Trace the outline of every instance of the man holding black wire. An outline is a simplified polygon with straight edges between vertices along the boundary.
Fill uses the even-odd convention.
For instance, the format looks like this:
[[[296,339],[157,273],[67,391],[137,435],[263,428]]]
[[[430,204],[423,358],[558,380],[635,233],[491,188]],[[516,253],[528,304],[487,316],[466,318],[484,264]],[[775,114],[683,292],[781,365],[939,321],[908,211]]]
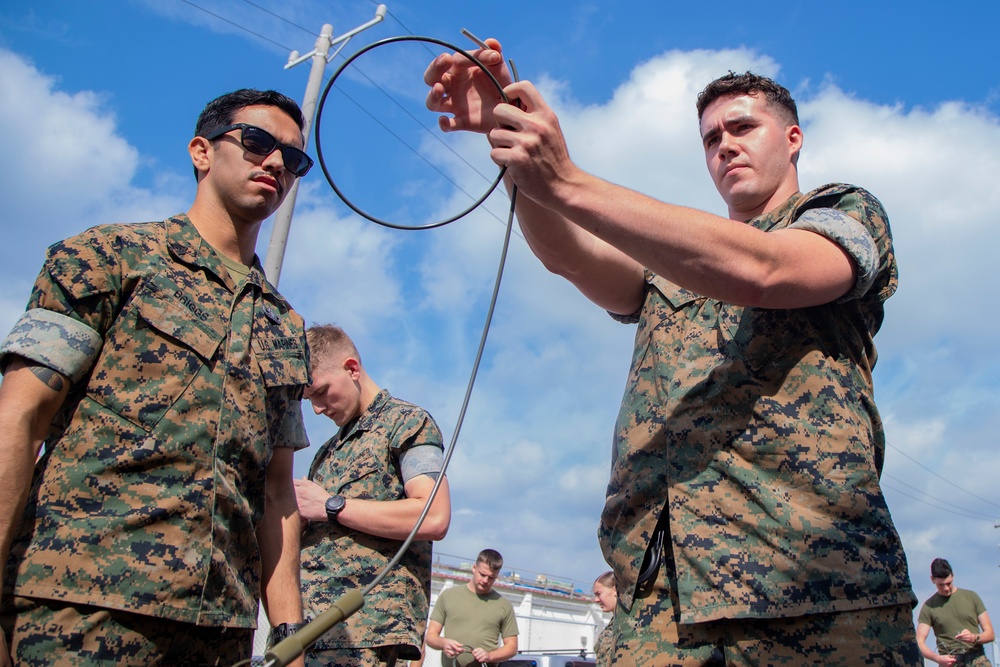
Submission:
[[[493,588],[503,565],[502,555],[494,549],[484,549],[479,554],[472,568],[471,578],[464,586],[458,585],[442,590],[431,615],[426,636],[427,646],[442,651],[442,667],[475,667],[479,665],[495,666],[514,657],[518,650],[518,629],[515,612],[510,602]]]
[[[241,89],[212,100],[201,112],[188,150],[198,183],[189,211],[155,223],[101,225],[50,246],[24,313],[0,349],[0,481],[0,562],[5,561],[0,665],[72,666],[229,665],[250,657],[260,598],[272,624],[301,622],[298,557],[299,524],[292,481],[293,452],[308,445],[299,404],[308,375],[304,321],[266,279],[254,249],[261,222],[277,209],[297,177],[305,176],[313,162],[302,150],[304,118],[296,102],[278,92]]]
[[[518,187],[517,216],[527,244],[549,270],[567,278],[589,299],[621,321],[638,324],[632,365],[616,426],[612,473],[598,537],[617,581],[614,663],[645,666],[856,665],[921,665],[910,612],[915,603],[902,546],[879,485],[886,436],[873,397],[874,336],[882,324],[884,303],[897,289],[897,270],[887,217],[878,199],[859,187],[834,183],[804,194],[799,191],[797,164],[804,137],[794,101],[784,86],[751,73],[720,76],[703,90],[696,103],[706,166],[730,213],[727,218],[655,200],[582,171],[571,159],[557,117],[530,81],[512,82],[496,40],[474,53],[504,84],[509,105],[483,73],[460,54],[443,54],[427,67],[428,109],[443,113],[439,124],[445,131],[466,130],[488,134],[493,162],[507,167],[506,179]]]
[[[443,469],[443,438],[433,418],[424,409],[396,398],[380,388],[366,372],[355,344],[339,326],[323,325],[307,328],[312,381],[304,394],[317,414],[328,416],[341,429],[318,449],[307,479],[295,479],[295,490],[301,518],[305,521],[302,537],[301,574],[306,617],[315,618],[347,591],[366,587],[389,566],[418,520]],[[419,660],[429,606],[433,540],[444,539],[450,523],[450,500],[447,479],[443,478],[412,543],[365,597],[365,606],[322,636],[306,653],[307,667],[392,667],[397,660]]]
[[[931,580],[938,591],[923,604],[918,615],[917,640],[924,657],[944,667],[992,667],[983,647],[996,639],[989,615],[979,595],[973,591],[954,586],[954,574],[950,563],[942,558],[935,558],[931,564]],[[929,648],[926,642],[932,629],[935,635],[937,652]]]

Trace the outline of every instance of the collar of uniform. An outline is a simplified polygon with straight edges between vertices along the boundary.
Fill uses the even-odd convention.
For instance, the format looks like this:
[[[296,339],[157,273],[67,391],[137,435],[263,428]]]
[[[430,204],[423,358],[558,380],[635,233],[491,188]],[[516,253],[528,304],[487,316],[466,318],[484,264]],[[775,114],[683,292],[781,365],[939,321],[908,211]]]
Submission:
[[[168,247],[175,256],[186,263],[206,268],[219,277],[224,275],[223,266],[221,261],[212,247],[200,234],[186,214],[182,213],[169,218],[165,222]]]
[[[168,244],[172,253],[184,262],[205,268],[224,280],[229,287],[235,291],[236,283],[225,269],[216,251],[200,234],[186,214],[180,213],[165,221]],[[276,290],[267,280],[258,256],[255,253],[248,277],[247,282],[260,288],[264,293],[277,294]]]
[[[758,229],[765,231],[771,231],[799,202],[803,196],[801,192],[796,192],[777,208],[755,217],[748,221],[748,224]]]
[[[343,441],[350,437],[354,432],[367,431],[374,429],[376,418],[392,396],[386,389],[382,389],[359,417],[342,429],[340,440]]]

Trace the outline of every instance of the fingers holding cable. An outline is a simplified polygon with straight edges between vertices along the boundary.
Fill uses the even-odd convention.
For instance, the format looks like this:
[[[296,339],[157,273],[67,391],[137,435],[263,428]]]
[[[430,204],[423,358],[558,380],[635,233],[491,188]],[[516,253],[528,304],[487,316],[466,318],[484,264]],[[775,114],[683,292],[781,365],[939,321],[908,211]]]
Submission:
[[[493,111],[497,126],[487,134],[492,147],[490,157],[498,165],[507,167],[507,174],[517,186],[520,193],[545,206],[560,199],[558,193],[561,188],[570,187],[581,171],[570,158],[566,140],[556,115],[533,84],[526,80],[507,86],[504,91],[511,103],[497,105]]]
[[[424,103],[429,110],[443,114],[438,120],[441,130],[447,132],[463,130],[485,133],[495,126],[492,112],[495,106],[503,101],[502,87],[512,82],[512,77],[504,62],[500,43],[496,39],[490,38],[480,43],[485,47],[472,51],[468,54],[476,59],[496,77],[496,82],[474,61],[459,52],[442,54],[434,59],[425,70],[424,81],[430,88]]]

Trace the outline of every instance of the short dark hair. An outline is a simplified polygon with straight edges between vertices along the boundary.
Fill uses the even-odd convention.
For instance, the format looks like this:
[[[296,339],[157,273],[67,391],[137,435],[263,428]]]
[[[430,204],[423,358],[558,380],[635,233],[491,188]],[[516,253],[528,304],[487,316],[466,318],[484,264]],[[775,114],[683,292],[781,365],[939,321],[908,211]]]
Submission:
[[[323,365],[329,362],[339,363],[345,356],[353,356],[361,363],[361,358],[356,346],[348,335],[341,327],[332,324],[314,325],[306,329],[305,333],[309,349],[310,363],[310,371],[314,373]]]
[[[204,137],[218,129],[231,124],[236,113],[245,107],[258,105],[275,107],[286,113],[297,125],[300,131],[305,131],[305,118],[298,104],[292,99],[277,91],[243,88],[222,95],[209,102],[200,113],[196,123],[195,136]],[[197,179],[198,172],[196,167],[195,174]]]
[[[787,89],[769,78],[748,72],[738,74],[731,72],[710,82],[698,96],[696,104],[699,122],[706,108],[720,97],[743,95],[755,96],[759,94],[763,94],[769,105],[783,114],[788,125],[799,125],[796,103]]]
[[[503,565],[503,557],[498,551],[491,549],[484,549],[478,555],[476,563],[484,563],[493,571],[499,570]]]
[[[304,130],[305,124],[304,116],[298,104],[290,98],[274,90],[260,90],[244,88],[220,96],[208,103],[200,114],[196,124],[195,136],[206,136],[215,130],[231,123],[237,111],[246,107],[255,105],[272,106],[279,108],[292,118],[296,123],[300,130]]]
[[[931,564],[931,577],[943,579],[953,575],[953,571],[949,562],[942,558],[935,558]]]

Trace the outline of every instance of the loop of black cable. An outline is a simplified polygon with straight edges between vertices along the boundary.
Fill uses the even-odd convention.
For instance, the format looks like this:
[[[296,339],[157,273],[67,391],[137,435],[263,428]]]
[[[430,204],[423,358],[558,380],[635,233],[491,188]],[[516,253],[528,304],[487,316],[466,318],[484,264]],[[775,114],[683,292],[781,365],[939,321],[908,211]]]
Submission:
[[[405,35],[383,39],[362,48],[344,61],[327,83],[317,106],[315,125],[315,145],[318,162],[327,181],[341,200],[357,214],[379,225],[400,230],[413,230],[430,229],[446,225],[463,217],[481,205],[492,193],[501,182],[507,167],[501,167],[496,178],[482,196],[461,212],[446,219],[419,225],[405,225],[381,219],[360,208],[340,189],[327,168],[323,153],[320,132],[323,113],[328,94],[339,77],[357,58],[378,47],[400,42],[422,42],[434,44],[450,49],[462,55],[484,72],[497,89],[504,103],[509,101],[500,83],[483,63],[466,51],[453,44],[431,37]]]

